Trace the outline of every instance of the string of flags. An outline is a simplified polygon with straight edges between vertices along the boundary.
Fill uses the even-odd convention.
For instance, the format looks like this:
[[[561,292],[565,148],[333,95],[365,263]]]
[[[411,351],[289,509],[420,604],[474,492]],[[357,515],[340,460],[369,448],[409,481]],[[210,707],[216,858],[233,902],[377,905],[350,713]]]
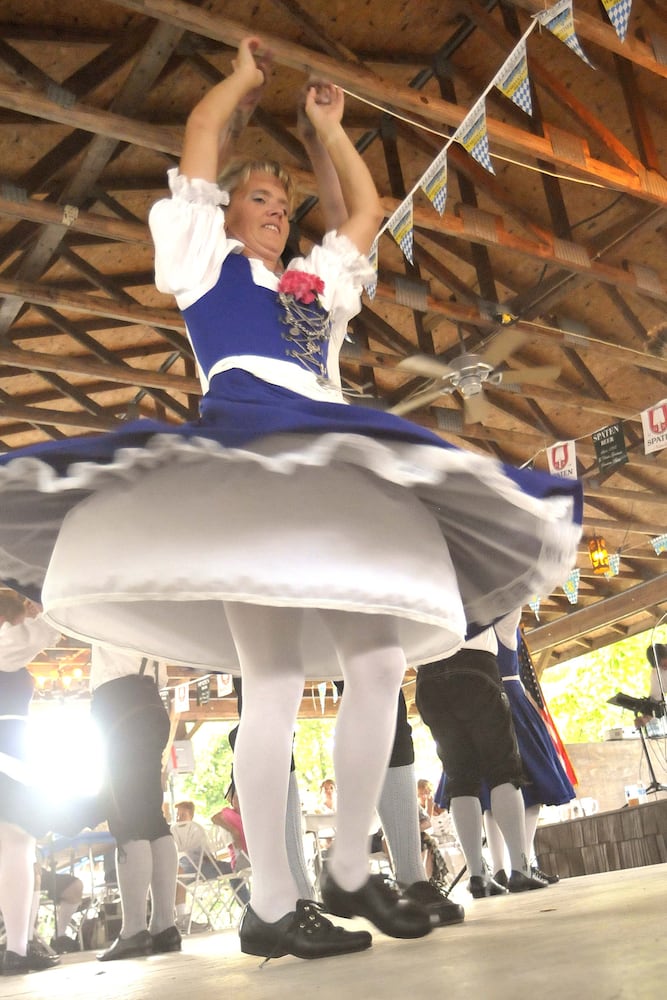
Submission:
[[[161,691],[161,697],[167,711],[173,710],[177,715],[191,710],[193,697],[197,707],[207,704],[213,697],[222,698],[232,694],[234,690],[232,675],[227,673],[214,673],[201,675],[189,681],[184,681],[172,688],[166,688]],[[333,682],[321,682],[311,692],[315,704],[316,690],[322,714],[324,714],[328,687],[331,686],[331,697],[335,706],[339,698],[339,690]]]
[[[491,159],[486,121],[486,96],[495,87],[529,116],[533,113],[528,69],[526,39],[537,26],[545,28],[571,49],[591,68],[596,68],[585,54],[577,37],[574,23],[573,0],[558,0],[555,4],[533,15],[533,21],[487,87],[442,149],[377,234],[368,257],[377,274],[379,239],[385,231],[389,232],[409,262],[413,264],[413,196],[420,188],[439,214],[443,216],[447,197],[447,151],[452,142],[457,142],[490,173],[495,173]],[[621,41],[625,41],[633,0],[601,0],[611,23]],[[377,288],[377,277],[364,287],[370,298],[375,296]]]

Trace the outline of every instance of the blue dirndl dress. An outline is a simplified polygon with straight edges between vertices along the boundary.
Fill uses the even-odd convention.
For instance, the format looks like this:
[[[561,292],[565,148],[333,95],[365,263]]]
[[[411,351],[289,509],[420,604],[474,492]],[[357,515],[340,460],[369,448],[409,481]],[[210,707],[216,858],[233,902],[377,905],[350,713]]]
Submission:
[[[240,668],[223,609],[226,601],[303,609],[302,652],[308,677],[340,677],[340,665],[319,609],[394,616],[408,663],[416,667],[454,652],[469,633],[563,581],[574,562],[580,532],[582,498],[579,484],[456,449],[429,431],[392,414],[345,403],[339,388],[337,354],[369,273],[367,262],[345,238],[331,234],[306,257],[289,264],[325,280],[311,337],[295,322],[290,302],[277,293],[277,278],[225,238],[218,188],[171,174],[173,197],[155,205],[150,219],[157,248],[158,287],[177,296],[205,388],[199,420],[179,425],[140,419],[107,434],[34,445],[0,456],[0,579],[26,593],[41,594],[47,619],[65,633],[90,641],[139,651],[160,659],[236,673]]]

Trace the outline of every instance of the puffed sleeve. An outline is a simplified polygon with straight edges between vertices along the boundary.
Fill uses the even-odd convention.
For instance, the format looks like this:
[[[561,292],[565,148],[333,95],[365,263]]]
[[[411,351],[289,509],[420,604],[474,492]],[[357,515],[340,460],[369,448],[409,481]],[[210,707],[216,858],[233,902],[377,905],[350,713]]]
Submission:
[[[13,672],[21,669],[29,664],[37,654],[60,639],[60,632],[47,623],[43,616],[39,615],[34,618],[26,618],[22,623],[15,625],[5,622],[0,629],[0,670],[7,672]]]
[[[215,284],[223,261],[235,243],[226,239],[224,228],[224,215],[219,206],[228,204],[230,197],[215,184],[201,179],[191,179],[180,174],[174,168],[168,171],[168,181],[172,196],[159,201],[152,206],[149,215],[149,226],[155,246],[155,285],[160,291],[173,294],[178,300],[185,295],[193,301]]]
[[[332,322],[328,361],[329,376],[338,384],[338,357],[350,320],[361,310],[361,296],[364,286],[371,283],[376,277],[376,273],[369,261],[346,236],[331,232],[325,235],[321,245],[315,245],[306,258],[297,258],[290,263],[289,267],[315,273],[324,281],[324,290],[320,297],[322,304],[330,314]]]

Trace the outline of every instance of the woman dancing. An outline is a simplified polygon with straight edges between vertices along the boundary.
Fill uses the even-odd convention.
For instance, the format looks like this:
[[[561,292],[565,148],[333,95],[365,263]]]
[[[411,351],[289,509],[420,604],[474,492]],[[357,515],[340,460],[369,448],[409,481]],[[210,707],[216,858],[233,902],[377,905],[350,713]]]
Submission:
[[[283,844],[292,735],[305,677],[344,677],[334,756],[338,794],[337,842],[322,887],[323,907],[335,916],[365,916],[386,934],[417,937],[431,930],[428,913],[368,875],[367,840],[393,740],[398,693],[407,663],[419,665],[455,652],[469,627],[481,627],[564,578],[575,558],[581,501],[578,484],[512,468],[447,445],[435,435],[394,415],[347,405],[341,393],[337,358],[350,318],[359,311],[362,288],[373,276],[366,257],[383,215],[371,175],[342,126],[343,93],[329,84],[309,88],[305,110],[337,173],[347,218],[305,257],[283,264],[292,194],[289,175],[270,160],[230,165],[219,175],[219,144],[235,114],[265,81],[260,39],[242,41],[231,73],[199,102],[188,118],[180,167],[169,172],[170,196],[150,211],[158,288],[175,296],[186,323],[205,391],[199,422],[179,426],[143,420],[100,438],[23,449],[9,487],[17,521],[34,486],[49,489],[49,521],[28,536],[0,528],[6,572],[38,584],[50,555],[43,595],[49,617],[65,632],[136,649],[159,658],[243,674],[244,708],[235,753],[235,776],[253,872],[253,894],[239,932],[243,951],[268,957],[290,954],[311,958],[367,948],[371,935],[335,928],[310,901],[298,900]]]

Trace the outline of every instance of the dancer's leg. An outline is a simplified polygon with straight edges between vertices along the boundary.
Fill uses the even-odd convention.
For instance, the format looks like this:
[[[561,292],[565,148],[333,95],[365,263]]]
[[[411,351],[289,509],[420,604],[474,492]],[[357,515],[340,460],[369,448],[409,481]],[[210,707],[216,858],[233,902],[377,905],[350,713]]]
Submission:
[[[398,642],[396,623],[389,617],[327,612],[323,615],[334,637],[344,675],[345,685],[337,718],[334,757],[338,796],[336,833],[330,866],[332,877],[343,890],[354,892],[368,880],[368,843],[373,819],[386,773],[395,731],[397,698],[406,668],[404,653]]]
[[[506,845],[501,831],[495,818],[490,810],[484,810],[484,827],[486,834],[487,845],[490,853],[492,866],[492,871],[494,875],[502,870],[505,870],[506,858]]]
[[[175,899],[178,864],[178,851],[173,837],[169,835],[156,839],[150,843],[152,858],[152,875],[150,884],[151,902],[151,917],[149,930],[153,936],[174,925]]]
[[[534,839],[541,807],[539,803],[525,808],[526,849],[529,861],[532,864],[535,858]]]
[[[510,859],[511,870],[529,874],[529,861],[526,848],[525,812],[523,798],[519,789],[509,782],[491,788],[491,810],[501,831],[506,844]]]
[[[297,609],[263,607],[233,603],[225,605],[228,622],[233,635],[243,674],[243,708],[234,754],[234,773],[253,873],[251,908],[262,921],[272,923],[294,910],[299,893],[290,870],[284,833],[286,824],[289,777],[294,726],[304,687],[304,675],[299,646],[301,611]]]
[[[285,838],[289,865],[301,899],[314,899],[314,892],[304,855],[301,804],[298,785],[295,773],[291,771],[288,791]]]
[[[35,847],[36,839],[21,828],[10,823],[0,822],[0,905],[5,925],[7,950],[21,956],[26,956],[34,881]]]
[[[422,859],[418,806],[416,796],[417,783],[414,764],[409,764],[399,767],[388,767],[381,793],[378,809],[383,831],[388,843],[397,881],[405,887],[427,879]]]
[[[147,898],[152,875],[152,859],[151,846],[149,840],[133,840],[118,846],[116,854],[117,875],[122,914],[121,939],[127,939],[147,929]]]
[[[482,848],[482,814],[480,802],[478,796],[458,796],[451,799],[450,808],[453,823],[457,834],[470,876],[485,876]]]

